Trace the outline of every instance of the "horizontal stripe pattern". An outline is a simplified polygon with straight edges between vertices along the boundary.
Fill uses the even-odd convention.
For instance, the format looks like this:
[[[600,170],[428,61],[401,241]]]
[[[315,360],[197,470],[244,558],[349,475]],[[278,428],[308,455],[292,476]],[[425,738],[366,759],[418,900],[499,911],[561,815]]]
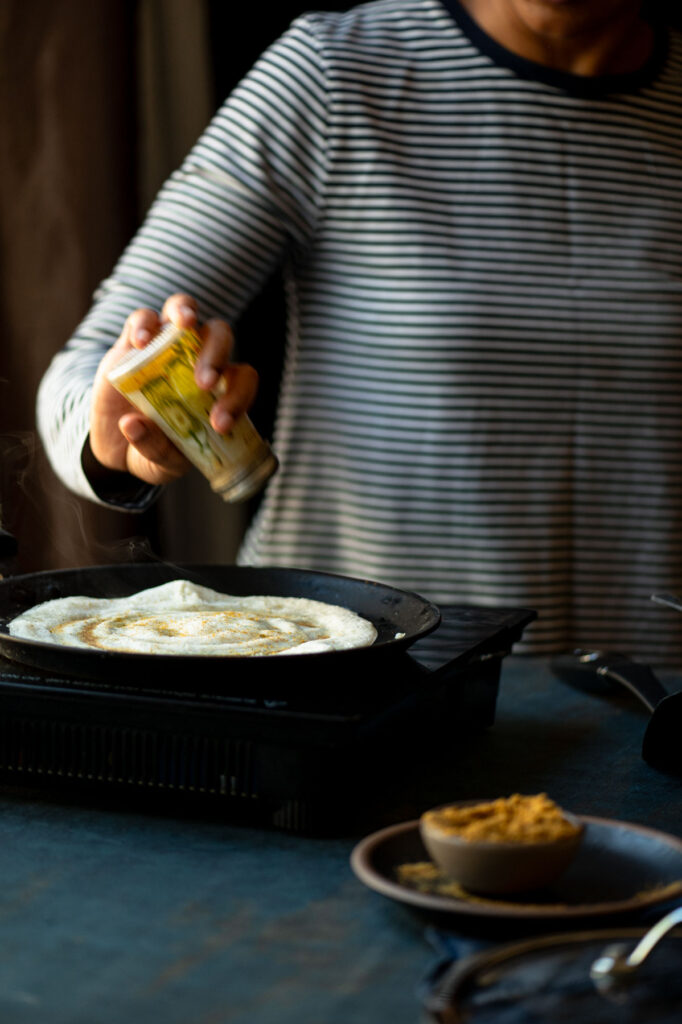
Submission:
[[[40,391],[39,416],[48,454],[71,487],[93,496],[78,467],[85,431],[83,394],[96,363],[130,311],[182,289],[198,296],[202,314],[235,320],[275,267],[284,269],[289,310],[282,390],[273,443],[281,462],[242,547],[241,563],[301,566],[370,578],[421,592],[436,601],[525,606],[540,612],[518,649],[540,653],[576,646],[612,647],[654,663],[682,663],[682,634],[675,619],[649,600],[653,591],[682,589],[682,480],[680,473],[682,354],[682,47],[672,33],[664,63],[635,88],[624,75],[617,88],[589,97],[504,67],[436,0],[377,0],[342,14],[309,14],[297,20],[230,96],[181,168],[171,177],[74,338],[55,360]]]

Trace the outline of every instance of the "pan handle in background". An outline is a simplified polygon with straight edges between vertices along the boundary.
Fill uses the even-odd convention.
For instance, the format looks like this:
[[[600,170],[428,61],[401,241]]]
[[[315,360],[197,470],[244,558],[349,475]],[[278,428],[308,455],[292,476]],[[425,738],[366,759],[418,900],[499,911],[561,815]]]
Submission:
[[[564,682],[584,690],[607,692],[613,687],[602,685],[605,681],[615,683],[627,689],[638,698],[651,714],[668,693],[649,667],[634,661],[624,655],[612,652],[577,650],[567,654],[555,655],[550,662],[551,672]]]
[[[651,669],[622,655],[611,652],[577,650],[570,654],[557,655],[550,660],[551,671],[561,680],[588,692],[613,692],[613,684],[624,687],[637,697],[650,713],[642,744],[642,757],[650,766],[663,773],[678,776],[682,776],[682,748],[679,743],[682,732],[682,692],[668,694]]]

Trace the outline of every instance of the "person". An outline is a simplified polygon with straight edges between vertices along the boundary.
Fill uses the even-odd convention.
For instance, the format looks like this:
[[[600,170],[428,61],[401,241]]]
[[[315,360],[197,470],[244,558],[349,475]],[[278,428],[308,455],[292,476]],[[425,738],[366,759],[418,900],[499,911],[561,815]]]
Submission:
[[[178,171],[172,174],[76,333],[47,369],[38,394],[38,427],[55,470],[74,491],[113,506],[144,509],[162,486],[186,472],[186,462],[158,430],[109,386],[105,372],[130,346],[143,347],[164,320],[200,327],[205,344],[195,377],[207,389],[223,376],[229,387],[212,409],[213,426],[225,432],[257,394],[257,375],[247,362],[232,363],[232,325],[277,267],[287,282],[288,334],[273,441],[280,464],[247,531],[238,558],[241,563],[295,566],[371,579],[416,591],[437,602],[529,607],[540,613],[517,649],[537,654],[580,647],[613,648],[656,664],[682,662],[682,631],[650,595],[679,588],[682,577],[681,382],[682,374],[682,42],[679,33],[646,18],[635,0],[375,0],[342,12],[304,14],[266,51],[221,107]]]

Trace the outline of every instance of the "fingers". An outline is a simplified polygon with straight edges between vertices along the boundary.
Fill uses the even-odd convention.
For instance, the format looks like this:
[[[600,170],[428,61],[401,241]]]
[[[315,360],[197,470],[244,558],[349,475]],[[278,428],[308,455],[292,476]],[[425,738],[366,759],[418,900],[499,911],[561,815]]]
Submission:
[[[247,364],[230,364],[223,373],[224,388],[212,407],[210,418],[211,425],[219,433],[223,434],[229,432],[240,415],[248,411],[256,397],[259,381],[258,373],[253,367]]]
[[[234,334],[226,321],[216,318],[206,321],[199,329],[197,300],[185,293],[177,293],[166,299],[160,316],[152,309],[138,309],[129,316],[119,342],[125,347],[144,347],[164,323],[172,322],[179,327],[193,327],[197,329],[203,343],[195,367],[195,380],[203,390],[226,388],[221,381],[231,375],[230,361],[234,345]],[[243,407],[242,389],[238,387],[235,393],[235,412]],[[250,385],[244,393],[248,398]],[[249,400],[255,395],[255,390]]]
[[[131,348],[143,349],[171,317],[180,326],[196,325],[196,302],[190,297],[179,293],[166,300],[161,316],[153,309],[139,308],[128,316],[118,339],[101,360],[95,378],[91,403],[90,424],[90,447],[97,461],[106,468],[122,471],[128,470],[140,479],[152,484],[167,483],[185,473],[189,464],[186,459],[158,427],[139,412],[108,380],[108,373]]]
[[[234,342],[234,337],[231,329],[225,321],[218,319],[207,320],[200,331],[203,344],[195,365],[195,378],[199,386],[204,389],[214,389],[218,387],[220,379],[229,368]]]
[[[214,391],[219,395],[211,413],[211,424],[218,433],[226,433],[231,430],[237,418],[251,407],[256,395],[258,386],[258,374],[251,366],[230,363],[234,346],[234,335],[227,322],[218,318],[207,320],[202,326],[198,327],[198,309],[196,300],[188,294],[178,293],[166,300],[160,319],[170,321],[180,327],[196,327],[203,343],[195,365],[195,380],[201,389]]]
[[[164,304],[161,315],[161,321],[165,323],[170,322],[181,328],[196,326],[198,321],[198,305],[196,299],[186,293],[176,293],[168,298]]]
[[[161,321],[157,312],[151,309],[142,308],[135,311],[127,318],[123,331],[114,349],[118,350],[131,347],[138,348],[144,348],[158,331],[161,325]]]
[[[203,343],[195,368],[195,379],[201,388],[214,391],[218,396],[211,410],[210,423],[218,433],[224,434],[230,431],[238,417],[248,410],[253,403],[258,389],[259,378],[256,370],[248,364],[230,363],[234,346],[234,335],[228,324],[220,318],[206,321],[200,332]]]
[[[166,323],[171,322],[180,327],[193,327],[197,325],[197,301],[192,297],[183,293],[177,293],[167,299],[160,315],[155,310],[148,308],[139,308],[128,316],[121,334],[112,351],[120,356],[121,350],[131,347],[144,348]]]
[[[186,458],[154,423],[138,413],[130,412],[121,417],[118,423],[119,431],[127,443],[126,456],[126,468],[130,473],[150,484],[157,485],[165,484],[182,476],[188,470],[189,464]]]
[[[197,301],[190,295],[178,292],[166,300],[160,314],[153,309],[139,308],[129,315],[119,338],[100,363],[96,378],[91,411],[90,442],[93,454],[105,467],[128,471],[140,479],[154,485],[167,483],[183,475],[188,470],[189,462],[157,425],[133,407],[108,381],[107,373],[130,348],[144,348],[167,322],[182,328],[195,328],[201,337],[202,345],[195,367],[195,378],[199,387],[217,395],[210,414],[211,425],[219,434],[229,433],[236,421],[253,404],[258,388],[258,374],[252,366],[230,363],[234,346],[234,336],[227,322],[221,319],[212,319],[199,326]]]

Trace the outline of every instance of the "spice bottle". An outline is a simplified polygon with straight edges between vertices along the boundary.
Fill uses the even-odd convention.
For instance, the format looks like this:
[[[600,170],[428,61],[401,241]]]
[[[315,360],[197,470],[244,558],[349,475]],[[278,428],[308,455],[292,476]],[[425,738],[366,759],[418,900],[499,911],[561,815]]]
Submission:
[[[259,491],[279,465],[269,445],[260,435],[246,413],[240,417],[227,435],[218,434],[212,427],[209,419],[211,407],[220,392],[199,389],[194,377],[194,367],[202,342],[195,330],[168,324],[144,349],[131,349],[108,374],[108,379],[131,403],[152,420],[205,476],[213,489],[227,502],[243,501]]]

